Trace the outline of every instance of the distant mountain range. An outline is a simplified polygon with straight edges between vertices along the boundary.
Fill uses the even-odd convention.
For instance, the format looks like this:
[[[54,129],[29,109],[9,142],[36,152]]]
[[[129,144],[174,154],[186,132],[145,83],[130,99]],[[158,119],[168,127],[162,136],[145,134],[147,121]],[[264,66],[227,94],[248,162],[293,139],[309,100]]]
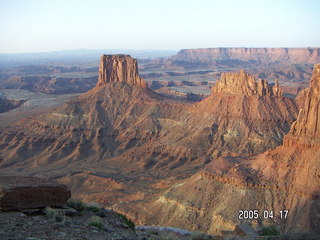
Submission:
[[[139,50],[117,49],[99,49],[95,50],[81,49],[77,49],[75,50],[69,50],[49,52],[29,53],[22,53],[10,54],[4,53],[0,54],[0,67],[12,67],[24,65],[37,64],[66,64],[71,65],[92,62],[96,65],[98,65],[98,60],[100,55],[105,54],[129,54],[135,58],[142,59],[146,59],[168,57],[172,56],[178,52],[174,50]]]

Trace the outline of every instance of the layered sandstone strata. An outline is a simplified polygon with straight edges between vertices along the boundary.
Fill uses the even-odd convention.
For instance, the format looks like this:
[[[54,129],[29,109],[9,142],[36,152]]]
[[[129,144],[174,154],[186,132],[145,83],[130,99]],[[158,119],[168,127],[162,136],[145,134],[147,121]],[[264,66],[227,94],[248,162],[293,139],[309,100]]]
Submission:
[[[194,62],[209,64],[215,64],[219,61],[224,60],[232,60],[236,59],[247,62],[256,63],[268,64],[269,63],[291,63],[289,64],[303,63],[314,64],[320,61],[320,48],[208,48],[204,49],[184,49],[180,51],[170,59],[174,62],[187,63],[196,63]]]
[[[320,96],[320,63],[314,66],[310,87],[307,91],[304,105],[299,114],[297,121],[293,123],[290,131],[285,137],[284,144],[274,149],[268,150],[263,153],[251,158],[228,157],[216,158],[209,163],[204,170],[166,189],[158,198],[149,202],[148,208],[142,208],[137,203],[136,210],[152,209],[154,213],[163,212],[162,216],[157,218],[155,214],[147,214],[139,213],[145,218],[141,220],[157,225],[167,224],[175,227],[189,226],[197,230],[214,234],[233,230],[240,221],[238,217],[239,210],[248,209],[256,209],[260,213],[266,211],[272,211],[276,218],[261,218],[257,221],[253,220],[251,222],[256,228],[273,224],[280,226],[282,231],[293,232],[302,232],[309,231],[319,235],[320,216],[319,211],[320,188],[319,181],[320,152],[319,148],[320,128],[319,120]],[[285,209],[289,213],[284,220],[279,213]],[[236,101],[232,104],[224,101],[224,108],[236,105]],[[250,123],[250,118],[240,117],[246,119],[256,132],[257,127]],[[277,98],[277,97],[258,97],[265,103],[265,99]],[[247,88],[245,87],[236,92],[247,93]],[[236,97],[255,98],[250,96],[238,95],[231,96]],[[285,110],[272,105],[281,113]],[[251,107],[254,116],[259,116],[257,112]],[[219,93],[214,93],[213,99],[218,98]],[[276,116],[274,111],[267,115]],[[130,209],[130,214],[136,214]],[[220,88],[224,91],[229,88]],[[245,129],[243,124],[240,129]]]
[[[102,55],[100,59],[99,74],[97,86],[101,86],[113,82],[124,82],[129,84],[138,85],[143,87],[147,87],[145,81],[140,77],[138,72],[137,61],[133,58],[128,55]]]
[[[67,176],[62,182],[71,182],[78,194],[90,196],[90,200],[105,199],[115,208],[121,209],[120,202],[126,203],[123,212],[138,211],[131,214],[132,218],[145,219],[148,224],[167,224],[188,226],[193,230],[200,230],[214,233],[217,228],[225,229],[226,224],[234,228],[235,214],[240,209],[252,209],[257,202],[257,209],[262,210],[265,202],[269,204],[266,209],[285,209],[282,199],[288,195],[284,190],[275,202],[272,188],[264,188],[260,191],[250,188],[260,179],[256,177],[256,172],[264,174],[259,165],[254,172],[247,168],[249,156],[259,153],[282,144],[283,135],[288,132],[292,123],[296,118],[297,109],[294,100],[280,96],[279,91],[263,81],[259,84],[253,77],[244,73],[225,75],[225,84],[219,83],[213,88],[217,90],[211,97],[192,105],[159,98],[154,92],[141,88],[137,80],[139,76],[133,64],[127,65],[125,59],[131,60],[130,56],[102,56],[98,87],[72,100],[49,113],[22,121],[9,129],[4,129],[0,131],[1,158],[0,164],[1,172],[23,168],[27,171],[34,171],[38,166],[39,172],[50,169],[59,169],[59,172],[51,171],[52,177]],[[193,176],[190,182],[176,186],[159,198],[154,205],[138,206],[139,199],[146,199],[150,196],[144,195],[141,186],[148,186],[145,180],[155,177],[174,183],[169,174],[185,178],[197,171],[209,162],[214,164],[215,169],[221,170],[219,177],[212,179],[200,173]],[[117,183],[107,184],[111,189],[107,191],[101,177],[118,177]],[[146,176],[134,175],[137,171],[143,172]],[[284,159],[279,157],[275,164],[280,163]],[[163,218],[155,217],[164,211]],[[230,170],[236,179],[230,179]],[[152,212],[144,213],[145,209],[152,209]],[[228,206],[228,212],[220,212]],[[118,191],[126,195],[117,195]],[[218,160],[226,156],[226,160]],[[238,88],[232,86],[232,81]],[[271,177],[276,176],[272,171]],[[274,169],[273,163],[270,168]]]
[[[212,93],[217,93],[238,94],[252,96],[281,96],[281,92],[279,86],[278,80],[275,81],[275,85],[273,87],[269,85],[267,81],[260,79],[256,80],[255,76],[248,74],[242,70],[238,73],[222,73],[221,77],[212,88]]]
[[[198,103],[196,108],[197,114],[195,115],[201,116],[205,113],[210,113],[214,122],[211,127],[210,137],[211,147],[219,151],[236,151],[240,154],[248,153],[253,154],[261,153],[268,149],[273,148],[281,144],[284,136],[289,130],[292,122],[296,120],[298,110],[294,100],[282,96],[277,79],[274,85],[269,84],[266,80],[256,79],[255,76],[245,73],[243,70],[238,73],[223,73],[221,77],[212,88],[212,95],[208,98]],[[204,136],[202,133],[201,139],[203,142]],[[193,123],[196,126],[200,123]]]
[[[320,83],[320,64],[315,65],[309,89],[306,90],[305,96],[305,101],[302,109],[300,110],[297,121],[295,121],[291,127],[289,134],[285,138],[284,145],[289,146],[294,146],[298,145],[302,146],[309,147],[316,145],[320,145]]]
[[[257,156],[252,162],[252,168],[258,170],[264,174],[266,180],[267,178],[275,180],[276,184],[314,199],[318,199],[320,195],[319,179],[320,141],[320,64],[314,65],[314,70],[311,79],[310,87],[306,91],[305,95],[306,95],[304,104],[299,113],[296,121],[292,124],[289,132],[284,138],[283,145],[273,150]]]

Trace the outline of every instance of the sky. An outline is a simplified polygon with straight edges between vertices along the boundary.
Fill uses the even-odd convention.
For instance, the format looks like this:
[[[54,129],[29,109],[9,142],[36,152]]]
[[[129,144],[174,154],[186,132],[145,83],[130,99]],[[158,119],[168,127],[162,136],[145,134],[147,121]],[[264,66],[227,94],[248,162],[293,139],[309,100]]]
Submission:
[[[75,49],[149,49],[176,50],[188,48],[229,47],[320,47],[320,0],[314,0],[163,0],[90,0],[86,1],[78,0],[0,0],[0,53],[22,53],[55,51]]]

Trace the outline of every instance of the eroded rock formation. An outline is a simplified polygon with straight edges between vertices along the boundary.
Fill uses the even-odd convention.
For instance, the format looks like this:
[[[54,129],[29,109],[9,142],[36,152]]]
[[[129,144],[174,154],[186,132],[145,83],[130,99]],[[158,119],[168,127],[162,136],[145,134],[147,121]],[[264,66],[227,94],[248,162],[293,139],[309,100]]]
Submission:
[[[251,96],[281,96],[281,92],[279,86],[278,80],[275,81],[274,87],[270,86],[266,80],[258,79],[258,82],[255,77],[255,76],[248,74],[242,70],[238,73],[222,73],[221,77],[212,88],[212,93],[220,93],[235,94],[239,94]]]
[[[257,81],[251,76],[243,72],[236,74],[225,74],[213,89],[212,96],[198,103],[192,105],[156,97],[153,91],[141,87],[135,62],[129,56],[102,56],[98,87],[72,100],[51,112],[22,121],[0,132],[0,164],[1,172],[10,171],[18,171],[23,167],[25,171],[39,169],[39,173],[60,178],[60,182],[69,182],[82,198],[85,194],[91,200],[107,201],[113,207],[130,213],[133,218],[145,219],[148,224],[171,224],[175,226],[190,226],[189,229],[215,233],[216,229],[229,230],[239,223],[235,215],[239,209],[285,209],[286,205],[287,189],[274,190],[267,180],[273,177],[278,180],[277,170],[288,169],[290,161],[282,165],[283,160],[282,155],[269,165],[270,161],[250,165],[250,159],[255,155],[282,144],[283,137],[289,130],[297,115],[297,107],[294,100],[281,96],[277,82],[273,88],[264,81]],[[181,184],[168,189],[146,208],[143,202],[155,197],[152,189],[150,195],[145,190],[149,180],[152,184],[159,180],[169,179],[170,184]],[[219,175],[208,167],[207,174],[196,173],[206,165],[220,171]],[[263,186],[259,181],[261,176],[267,176]],[[285,180],[289,185],[293,182],[289,178]],[[56,171],[46,171],[49,169],[60,169]],[[164,213],[160,218],[158,212]],[[110,189],[106,189],[104,181]],[[121,201],[125,208],[121,208]]]
[[[320,142],[320,98],[319,94],[320,84],[320,64],[315,65],[310,85],[305,94],[306,95],[304,104],[302,109],[300,109],[297,120],[293,123],[289,132],[284,138],[284,142],[282,146],[257,156],[252,162],[252,168],[262,172],[266,179],[268,178],[273,180],[276,184],[305,196],[312,198],[318,198],[320,194],[319,178]]]
[[[319,234],[320,217],[319,212],[320,187],[319,182],[320,177],[319,172],[320,161],[319,134],[320,129],[319,120],[319,113],[320,65],[318,64],[314,69],[304,106],[300,112],[297,121],[293,123],[290,131],[285,137],[283,145],[250,158],[219,157],[210,162],[203,171],[166,189],[159,197],[148,203],[148,207],[155,212],[163,212],[162,216],[158,218],[151,214],[141,214],[147,219],[141,219],[156,224],[167,224],[175,226],[189,225],[198,230],[213,233],[224,231],[231,231],[240,221],[238,217],[239,210],[246,209],[256,209],[261,213],[266,210],[271,211],[275,214],[277,219],[250,220],[252,224],[256,226],[278,224],[282,231],[293,232],[303,232],[307,229],[312,232]],[[279,213],[285,209],[289,212],[287,218],[283,219]],[[250,108],[254,115],[258,115],[253,108]],[[265,96],[263,101],[274,97]],[[251,124],[255,130],[259,128]],[[137,208],[143,209],[137,203]],[[211,97],[217,97],[218,93]],[[225,102],[225,106],[231,105]],[[201,226],[196,224],[202,222]],[[240,129],[244,129],[244,124]],[[127,209],[124,205],[122,209]],[[270,116],[274,115],[275,111]]]
[[[307,89],[305,95],[306,95],[304,105],[302,109],[300,110],[297,121],[295,121],[291,127],[289,134],[285,137],[284,144],[286,146],[297,146],[302,145],[308,147],[316,145],[320,145],[320,64],[315,65],[309,89]]]
[[[113,82],[124,82],[129,84],[138,85],[142,87],[146,87],[145,81],[140,77],[138,72],[137,61],[133,58],[128,55],[102,55],[100,59],[99,73],[97,86],[101,86]]]
[[[215,149],[224,150],[228,149],[233,151],[236,149],[242,154],[246,152],[257,154],[281,144],[284,134],[288,132],[292,123],[296,118],[298,110],[296,104],[293,99],[285,98],[281,94],[277,80],[274,86],[269,85],[266,80],[256,80],[254,76],[246,73],[243,70],[238,73],[223,73],[221,77],[212,88],[212,95],[198,104],[196,109],[200,112],[209,112],[212,114],[211,118],[216,118],[215,124],[212,126],[211,141]]]

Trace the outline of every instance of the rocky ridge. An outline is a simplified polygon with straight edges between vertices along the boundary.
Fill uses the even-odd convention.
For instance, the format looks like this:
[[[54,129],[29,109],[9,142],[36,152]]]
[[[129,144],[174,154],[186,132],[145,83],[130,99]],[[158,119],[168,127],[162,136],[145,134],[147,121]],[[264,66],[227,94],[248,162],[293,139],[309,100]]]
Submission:
[[[8,99],[4,97],[0,96],[0,113],[4,113],[5,112],[10,111],[20,106],[27,101],[25,100],[18,100]]]
[[[319,110],[320,102],[320,64],[315,65],[309,89],[306,90],[304,104],[299,113],[297,121],[292,124],[289,134],[285,137],[284,141],[284,145],[290,147],[296,146],[302,141],[301,145],[305,145],[306,147],[310,147],[316,145],[320,145],[320,108]]]
[[[320,61],[320,48],[209,48],[205,49],[184,49],[179,51],[177,55],[173,56],[170,60],[174,62],[183,63],[185,64],[194,62],[195,63],[199,63],[213,65],[218,63],[222,61],[228,61],[236,59],[240,61],[249,63],[251,61],[259,64],[276,63],[285,63],[287,62],[292,64],[299,63],[304,63],[314,64]]]
[[[242,154],[246,152],[253,153],[261,152],[274,147],[279,144],[282,144],[283,134],[288,132],[291,124],[295,119],[298,109],[294,100],[282,96],[277,81],[274,86],[270,85],[266,80],[257,79],[252,75],[241,71],[238,73],[224,73],[212,88],[212,95],[196,105],[199,112],[206,112],[212,114],[212,117],[217,117],[215,128],[215,133],[212,141],[216,149],[239,149]]]
[[[279,225],[281,230],[298,234],[306,229],[314,233],[319,234],[320,219],[318,214],[319,210],[319,162],[320,156],[318,141],[319,126],[318,122],[319,104],[319,65],[315,65],[310,86],[305,101],[304,107],[300,112],[297,121],[293,123],[290,131],[285,137],[284,144],[274,149],[270,149],[259,155],[248,158],[241,158],[229,156],[216,158],[206,165],[204,170],[167,188],[147,205],[156,212],[163,212],[162,217],[155,220],[154,215],[143,215],[142,221],[152,222],[156,224],[166,224],[178,227],[188,225],[195,229],[212,234],[231,230],[242,221],[239,218],[239,210],[257,209],[262,214],[265,210],[274,212],[276,218],[263,218],[251,221],[254,226],[258,227],[275,224]],[[285,209],[289,211],[288,217],[284,219],[278,214]],[[143,210],[138,202],[136,208]],[[196,226],[199,222],[204,223],[200,226]],[[120,206],[125,210],[125,206]]]
[[[276,96],[280,97],[282,94],[280,90],[278,80],[275,81],[275,85],[273,87],[269,85],[267,81],[260,79],[256,80],[254,76],[244,72],[242,69],[239,73],[222,73],[221,77],[215,84],[212,88],[212,93],[240,94],[250,96]]]
[[[320,154],[319,150],[320,142],[320,127],[319,123],[320,105],[319,91],[320,87],[320,66],[318,63],[314,68],[313,74],[311,80],[310,86],[307,90],[304,104],[299,113],[297,120],[293,123],[289,132],[284,138],[284,142],[283,145],[271,151],[269,151],[261,155],[256,156],[252,162],[252,168],[261,171],[265,176],[270,178],[279,185],[285,186],[285,188],[299,193],[312,199],[317,199],[320,194],[319,182],[319,158]]]
[[[49,113],[38,117],[19,121],[11,131],[4,130],[1,142],[3,158],[0,166],[18,166],[27,162],[31,166],[42,166],[67,161],[75,161],[81,159],[104,159],[120,158],[119,163],[125,161],[128,167],[128,161],[135,165],[140,164],[156,167],[170,165],[175,168],[182,165],[186,161],[193,161],[197,159],[198,163],[223,152],[234,154],[256,154],[276,146],[282,143],[282,136],[288,131],[291,124],[295,119],[297,108],[293,100],[279,96],[269,96],[265,94],[275,95],[273,88],[265,82],[260,91],[261,97],[257,89],[259,85],[252,76],[244,73],[224,75],[227,83],[234,81],[235,88],[241,88],[249,78],[256,87],[255,91],[251,91],[249,96],[244,94],[231,96],[223,92],[213,92],[211,97],[193,105],[185,104],[164,99],[149,89],[142,86],[130,78],[123,78],[124,74],[139,79],[135,61],[125,55],[101,56],[101,72],[109,72],[108,82],[101,85],[101,79],[97,87]],[[133,155],[128,150],[133,149],[140,149]],[[163,151],[170,153],[163,157]],[[39,157],[34,159],[35,153]],[[129,82],[116,82],[120,80]],[[36,153],[33,149],[39,149]],[[117,69],[118,64],[122,65]]]

